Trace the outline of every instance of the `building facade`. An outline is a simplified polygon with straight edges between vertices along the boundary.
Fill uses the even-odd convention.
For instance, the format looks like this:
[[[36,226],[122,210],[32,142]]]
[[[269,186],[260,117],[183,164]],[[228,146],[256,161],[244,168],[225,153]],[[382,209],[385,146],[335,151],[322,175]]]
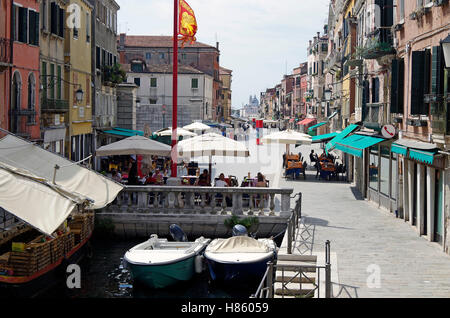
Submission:
[[[232,96],[232,91],[231,87],[232,83],[232,70],[227,69],[222,67],[220,67],[220,79],[222,83],[221,98],[221,103],[223,107],[223,119],[222,121],[226,122],[230,122],[231,120]]]
[[[173,78],[172,73],[173,65],[147,65],[143,60],[133,60],[131,65],[123,65],[127,71],[128,83],[134,83],[137,87],[137,97],[138,103],[136,111],[136,129],[143,131],[147,123],[152,132],[172,126],[172,112],[173,94],[172,90]],[[178,121],[177,126],[182,127],[188,125],[197,120],[211,120],[213,109],[212,105],[213,97],[213,77],[198,70],[190,66],[180,65],[178,72]]]
[[[11,8],[12,36],[13,43],[12,48],[12,59],[10,97],[10,108],[8,112],[9,121],[8,130],[13,133],[25,138],[36,141],[41,141],[39,118],[40,111],[39,94],[40,87],[39,68],[39,1],[33,0],[18,0],[13,3]]]
[[[0,7],[0,128],[7,130],[9,129],[10,115],[9,117],[10,103],[10,94],[11,86],[10,81],[12,73],[13,59],[12,53],[13,49],[13,43],[11,40],[11,24],[12,0],[6,0],[1,2]]]
[[[88,157],[94,152],[93,145],[93,134],[92,125],[93,121],[92,96],[93,77],[92,74],[92,26],[91,26],[93,6],[86,0],[70,0],[69,7],[67,14],[79,15],[79,22],[65,28],[65,78],[70,84],[66,86],[64,96],[67,96],[69,104],[69,122],[68,141],[66,144],[66,152],[71,160],[78,161]]]
[[[118,49],[121,64],[131,64],[131,60],[142,60],[149,66],[163,66],[172,65],[173,61],[173,41],[171,36],[131,36],[124,34],[120,34],[118,41]],[[219,42],[216,46],[212,46],[196,41],[194,44],[186,43],[183,49],[180,42],[179,44],[178,61],[180,65],[189,66],[194,68],[213,78],[213,91],[211,109],[206,116],[209,119],[217,121],[221,110],[219,107],[221,89],[220,72],[220,59]]]

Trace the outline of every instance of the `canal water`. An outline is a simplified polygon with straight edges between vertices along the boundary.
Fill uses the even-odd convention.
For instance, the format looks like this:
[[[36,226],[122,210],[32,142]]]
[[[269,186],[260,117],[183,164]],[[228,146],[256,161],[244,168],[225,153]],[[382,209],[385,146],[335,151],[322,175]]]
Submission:
[[[247,286],[238,288],[231,286],[219,286],[209,281],[209,274],[206,266],[202,274],[196,274],[192,280],[185,283],[181,283],[166,289],[158,290],[154,290],[141,286],[134,285],[130,273],[123,263],[123,257],[127,250],[136,245],[142,242],[142,240],[121,240],[115,239],[107,240],[93,237],[91,241],[92,249],[92,254],[90,258],[86,257],[79,263],[81,270],[81,289],[68,289],[63,278],[60,282],[39,295],[38,298],[147,298],[176,298],[180,299],[187,298],[248,298],[256,291],[258,286]]]

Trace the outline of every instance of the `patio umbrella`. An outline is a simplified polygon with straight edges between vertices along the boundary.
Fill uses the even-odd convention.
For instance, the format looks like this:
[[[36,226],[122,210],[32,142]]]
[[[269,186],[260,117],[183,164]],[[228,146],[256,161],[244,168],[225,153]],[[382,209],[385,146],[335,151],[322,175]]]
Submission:
[[[207,131],[211,130],[211,127],[202,123],[198,122],[195,122],[191,124],[183,127],[183,129],[184,129],[188,131]]]
[[[193,137],[197,136],[197,134],[186,130],[182,128],[177,128],[177,137]],[[172,127],[168,127],[157,131],[154,133],[158,136],[172,136]]]
[[[133,136],[114,143],[101,147],[95,152],[97,156],[127,155],[152,155],[169,157],[171,153],[171,147],[167,145],[150,139],[142,136]]]
[[[289,146],[292,144],[296,145],[299,144],[304,144],[308,145],[312,144],[312,137],[309,135],[290,130],[283,131],[274,133],[267,136],[262,139],[263,143],[271,144],[274,143],[282,144],[286,144],[286,153],[289,154]]]
[[[180,157],[199,157],[208,156],[210,160],[209,161],[210,175],[211,177],[212,160],[212,156],[237,157],[249,157],[250,155],[248,148],[243,144],[215,133],[210,133],[202,135],[190,139],[184,140],[178,143],[177,154]]]

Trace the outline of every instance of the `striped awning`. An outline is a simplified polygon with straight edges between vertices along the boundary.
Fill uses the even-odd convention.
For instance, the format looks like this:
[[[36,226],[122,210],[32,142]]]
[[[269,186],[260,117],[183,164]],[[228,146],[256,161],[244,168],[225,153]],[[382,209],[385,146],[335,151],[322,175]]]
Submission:
[[[409,152],[409,158],[422,162],[429,164],[433,164],[436,152],[433,152],[415,149],[410,149]]]
[[[309,131],[313,131],[313,130],[318,128],[326,124],[327,124],[327,122],[324,122],[317,124],[309,128]]]
[[[326,134],[317,136],[313,136],[312,138],[312,142],[315,143],[319,143],[327,141],[332,139],[338,135],[340,134],[337,132],[333,132],[335,133]]]
[[[375,145],[386,140],[382,138],[373,137],[362,135],[356,135],[356,134],[336,142],[336,148],[344,152],[361,158],[363,155],[363,150],[367,148]]]
[[[121,128],[115,128],[111,130],[102,131],[105,133],[114,135],[119,136],[126,137],[130,137],[138,135],[139,136],[144,136],[144,132],[142,131],[132,130]]]
[[[391,147],[391,152],[399,154],[405,156],[407,155],[408,148],[406,146],[393,143]]]
[[[347,128],[334,138],[326,145],[326,150],[325,148],[326,153],[327,153],[333,149],[334,149],[336,143],[342,140],[348,136],[349,134],[353,132],[361,126],[354,124],[351,125],[347,127]]]

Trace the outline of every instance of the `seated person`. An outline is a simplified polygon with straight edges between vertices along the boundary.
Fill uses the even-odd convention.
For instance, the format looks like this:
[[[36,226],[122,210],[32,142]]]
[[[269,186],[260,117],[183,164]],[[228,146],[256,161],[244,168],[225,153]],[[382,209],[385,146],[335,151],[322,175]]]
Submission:
[[[225,177],[223,173],[221,173],[218,180],[215,181],[215,187],[229,187],[228,183],[225,181]]]
[[[258,187],[267,187],[267,183],[265,177],[260,173],[258,173],[257,180],[257,182],[255,186]]]
[[[159,185],[163,185],[164,183],[164,176],[161,172],[159,168],[157,168],[154,173],[153,178],[155,179],[155,183]]]
[[[115,181],[120,183],[122,181],[122,177],[121,173],[117,171],[114,168],[112,171],[112,179],[115,180]]]
[[[202,174],[201,174],[197,180],[196,184],[194,185],[199,186],[208,186],[210,185],[209,180],[209,173],[207,169],[205,169]]]

